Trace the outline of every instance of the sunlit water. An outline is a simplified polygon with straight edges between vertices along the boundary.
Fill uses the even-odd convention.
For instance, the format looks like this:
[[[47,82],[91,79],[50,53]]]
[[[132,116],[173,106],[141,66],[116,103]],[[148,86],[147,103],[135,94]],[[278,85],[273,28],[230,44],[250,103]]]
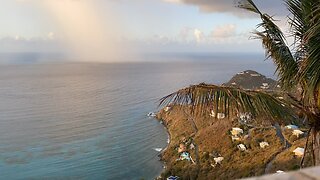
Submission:
[[[91,63],[77,64],[45,64],[23,65],[0,65],[0,176],[4,179],[38,179],[51,178],[63,179],[67,178],[76,179],[151,179],[159,175],[162,170],[162,163],[158,160],[156,148],[165,148],[167,141],[167,135],[165,130],[159,122],[146,116],[149,111],[157,111],[157,103],[159,98],[181,87],[200,82],[221,83],[229,79],[234,73],[248,69],[254,69],[267,75],[271,76],[273,72],[272,65],[261,61],[244,60],[240,61],[229,60],[219,61],[209,62],[142,63],[112,64],[95,64]]]

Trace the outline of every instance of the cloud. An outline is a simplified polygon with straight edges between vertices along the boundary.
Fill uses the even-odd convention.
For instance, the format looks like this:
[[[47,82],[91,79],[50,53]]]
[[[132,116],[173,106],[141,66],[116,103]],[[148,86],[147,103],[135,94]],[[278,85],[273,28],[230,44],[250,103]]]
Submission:
[[[145,39],[145,42],[149,42],[150,44],[167,45],[172,44],[181,45],[185,45],[204,46],[209,45],[207,46],[213,45],[242,44],[246,44],[250,40],[248,40],[251,35],[250,30],[239,30],[235,24],[221,24],[220,26],[216,26],[211,30],[205,30],[200,28],[194,27],[185,27],[180,30],[176,35],[171,36],[159,35],[155,35],[149,39]],[[250,44],[253,40],[249,42]]]
[[[113,8],[113,3],[117,2],[114,0],[110,1],[96,0],[14,0],[16,4],[19,3],[23,10],[27,9],[31,7],[35,8],[36,13],[43,15],[48,21],[44,23],[44,28],[48,28],[51,31],[44,37],[51,41],[56,39],[58,34],[60,40],[64,41],[65,47],[68,51],[76,57],[75,59],[82,61],[100,61],[104,62],[109,61],[118,61],[126,58],[125,54],[130,52],[132,48],[123,48],[124,44],[119,45],[118,40],[124,35],[127,30],[123,27],[122,14]],[[43,24],[39,24],[40,28]]]
[[[197,6],[200,10],[200,11],[208,13],[230,13],[242,16],[249,16],[249,12],[236,7],[239,1],[240,0],[162,0],[166,2],[181,4],[192,5]],[[255,2],[258,7],[260,7],[263,12],[267,12],[271,15],[284,16],[288,14],[288,12],[285,7],[283,3],[283,1],[277,0],[270,0],[258,1],[256,0]]]
[[[204,41],[204,35],[202,31],[198,29],[194,29],[194,36],[197,43],[200,43]]]
[[[36,52],[40,53],[51,52],[64,52],[65,47],[61,41],[57,39],[51,39],[53,38],[49,36],[50,35],[52,34],[48,33],[48,37],[47,36],[39,37],[26,38],[18,35],[10,37],[5,37],[0,39],[0,52],[17,52],[15,53],[24,52]]]
[[[219,26],[214,29],[211,34],[213,38],[227,38],[235,35],[236,33],[236,26],[232,24],[228,24],[220,26]]]

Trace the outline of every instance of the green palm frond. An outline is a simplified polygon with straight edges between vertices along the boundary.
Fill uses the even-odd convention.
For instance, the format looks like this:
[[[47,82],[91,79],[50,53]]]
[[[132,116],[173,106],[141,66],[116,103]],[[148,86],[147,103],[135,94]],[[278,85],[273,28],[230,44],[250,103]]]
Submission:
[[[191,106],[192,110],[197,113],[203,113],[207,112],[208,108],[217,112],[225,113],[228,117],[232,112],[249,112],[255,116],[260,115],[266,116],[271,118],[274,120],[281,119],[282,124],[286,120],[290,123],[294,115],[293,111],[287,103],[276,98],[270,94],[261,91],[247,90],[231,87],[211,85],[202,83],[198,85],[193,85],[189,87],[179,90],[161,99],[160,105],[168,105],[166,104],[178,105]]]
[[[267,14],[262,14],[252,0],[243,0],[239,2],[243,4],[238,7],[255,12],[259,14],[262,21],[258,26],[258,28],[262,28],[264,30],[255,32],[257,38],[262,40],[262,44],[266,51],[266,57],[271,58],[277,67],[276,71],[278,72],[279,77],[279,81],[283,89],[288,89],[292,87],[298,83],[294,80],[298,72],[298,64],[286,43],[285,38],[281,30],[274,22],[273,18]]]
[[[309,15],[305,17],[305,24],[308,25],[304,33],[303,41],[306,47],[307,51],[304,59],[301,64],[298,77],[300,82],[305,82],[306,87],[305,88],[305,101],[312,105],[313,102],[317,103],[318,109],[320,109],[319,91],[320,83],[320,42],[320,8],[319,1],[308,1],[308,6],[304,7],[304,11]]]

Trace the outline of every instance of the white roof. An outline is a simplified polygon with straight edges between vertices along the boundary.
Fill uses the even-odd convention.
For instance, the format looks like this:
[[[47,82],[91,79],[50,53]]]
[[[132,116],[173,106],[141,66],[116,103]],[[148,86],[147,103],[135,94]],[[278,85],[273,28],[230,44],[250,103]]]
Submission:
[[[296,129],[297,130],[293,130],[293,134],[304,134],[304,132],[300,130]]]
[[[285,126],[287,129],[298,129],[298,126],[294,125],[289,125]]]
[[[232,129],[232,130],[237,131],[244,131],[240,128],[237,127],[233,128]]]
[[[269,144],[268,142],[260,142],[259,144],[261,148],[264,148],[270,145]]]
[[[299,148],[296,148],[293,152],[297,154],[304,154],[304,148],[297,147]]]
[[[241,148],[245,148],[245,146],[246,145],[242,144],[237,145]]]
[[[260,74],[249,74],[254,77],[260,76]]]
[[[216,157],[218,158],[214,158],[214,161],[217,163],[221,163],[224,159],[224,157]]]

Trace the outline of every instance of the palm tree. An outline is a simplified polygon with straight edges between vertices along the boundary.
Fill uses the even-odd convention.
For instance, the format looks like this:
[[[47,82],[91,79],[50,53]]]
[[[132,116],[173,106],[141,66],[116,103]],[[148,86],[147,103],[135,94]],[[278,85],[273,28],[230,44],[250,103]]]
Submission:
[[[273,123],[289,123],[294,119],[302,121],[297,115],[303,114],[304,120],[308,123],[309,129],[305,149],[311,153],[314,165],[320,165],[320,97],[319,95],[320,81],[320,5],[319,0],[286,0],[284,1],[290,13],[288,17],[288,22],[290,25],[290,36],[294,38],[294,42],[288,46],[286,37],[281,30],[276,24],[272,16],[261,12],[252,0],[240,0],[238,6],[254,13],[261,17],[261,22],[254,33],[256,38],[260,39],[266,51],[266,57],[272,60],[276,66],[276,73],[278,74],[281,90],[276,92],[266,92],[255,90],[247,90],[234,87],[220,86],[202,83],[198,85],[194,85],[177,91],[161,99],[160,104],[187,105],[195,112],[200,113],[204,113],[208,108],[215,109],[215,112],[223,112],[229,115],[235,112],[250,112],[254,115],[265,116],[271,117]],[[276,98],[279,95],[287,97],[283,99]],[[300,165],[303,165],[303,158]]]

